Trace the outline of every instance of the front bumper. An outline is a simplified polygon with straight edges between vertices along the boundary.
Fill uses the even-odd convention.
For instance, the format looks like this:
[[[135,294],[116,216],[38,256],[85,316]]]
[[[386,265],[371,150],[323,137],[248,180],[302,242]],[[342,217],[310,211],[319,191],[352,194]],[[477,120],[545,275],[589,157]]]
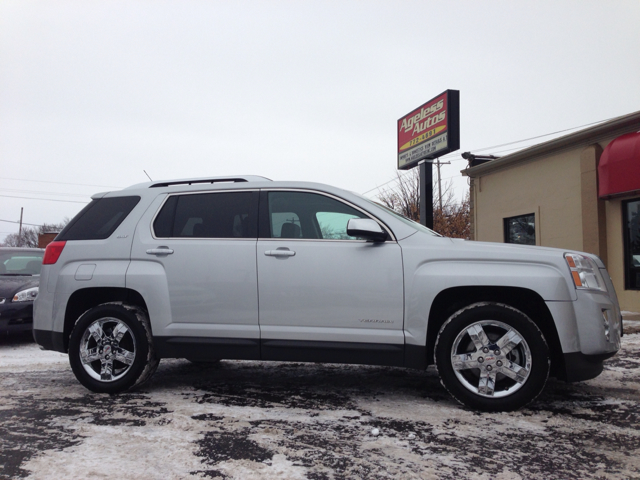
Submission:
[[[559,370],[558,375],[559,379],[569,382],[575,382],[587,380],[597,377],[604,369],[603,361],[615,355],[618,352],[613,352],[596,355],[586,355],[579,352],[573,353],[567,353],[563,355],[564,365],[565,368]]]
[[[604,368],[603,361],[615,355],[620,348],[622,332],[622,318],[616,295],[607,272],[603,270],[603,274],[607,288],[607,292],[584,290],[576,290],[576,301],[564,302],[547,302],[548,307],[554,319],[562,350],[562,355],[556,356],[556,377],[571,382],[586,380],[594,378],[600,374]]]
[[[32,329],[33,321],[33,302],[24,302],[14,303],[10,302],[8,303],[0,304],[0,335],[4,335],[29,331]]]

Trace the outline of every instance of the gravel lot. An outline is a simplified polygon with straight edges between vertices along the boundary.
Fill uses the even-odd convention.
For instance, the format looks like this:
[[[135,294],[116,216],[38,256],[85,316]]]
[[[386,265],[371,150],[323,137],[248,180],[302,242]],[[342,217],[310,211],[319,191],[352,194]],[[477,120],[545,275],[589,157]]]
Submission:
[[[541,397],[531,407],[510,414],[480,414],[463,408],[449,398],[431,368],[425,372],[392,368],[342,365],[224,361],[218,364],[196,365],[183,360],[163,360],[152,383],[139,391],[115,396],[91,393],[76,382],[64,354],[41,351],[25,337],[0,340],[0,478],[126,478],[315,479],[389,478],[400,479],[449,478],[493,479],[604,478],[621,479],[640,477],[640,333],[640,322],[635,322],[624,337],[622,353],[607,362],[605,372],[594,380],[571,385],[551,379]]]

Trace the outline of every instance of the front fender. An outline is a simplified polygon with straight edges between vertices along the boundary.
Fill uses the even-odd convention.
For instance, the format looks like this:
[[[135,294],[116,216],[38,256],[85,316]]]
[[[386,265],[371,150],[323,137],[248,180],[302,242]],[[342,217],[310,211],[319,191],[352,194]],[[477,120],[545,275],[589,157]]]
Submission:
[[[405,300],[405,327],[406,343],[420,345],[425,344],[429,314],[434,300],[441,291],[456,287],[490,287],[521,288],[534,292],[546,301],[575,301],[575,289],[570,289],[562,272],[553,265],[529,263],[490,261],[467,260],[426,261],[418,265],[405,276],[406,295]]]

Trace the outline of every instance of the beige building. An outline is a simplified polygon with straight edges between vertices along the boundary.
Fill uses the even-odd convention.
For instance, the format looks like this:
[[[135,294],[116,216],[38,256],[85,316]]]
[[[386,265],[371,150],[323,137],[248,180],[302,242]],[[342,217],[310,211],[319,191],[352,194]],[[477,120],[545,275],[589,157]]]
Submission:
[[[640,313],[640,112],[636,112],[484,163],[472,165],[461,173],[470,177],[471,194],[472,240],[529,244],[590,252],[599,255],[611,274],[622,309]]]

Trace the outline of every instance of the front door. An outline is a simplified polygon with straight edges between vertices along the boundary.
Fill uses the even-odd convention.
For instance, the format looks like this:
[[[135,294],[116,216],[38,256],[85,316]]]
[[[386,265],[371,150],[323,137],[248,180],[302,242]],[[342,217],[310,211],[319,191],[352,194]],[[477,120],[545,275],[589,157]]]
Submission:
[[[350,218],[369,218],[366,213],[336,198],[327,195],[302,191],[270,191],[261,193],[261,222],[266,222],[268,228],[261,227],[261,237],[258,241],[257,252],[260,323],[262,343],[262,357],[266,359],[291,359],[361,363],[401,364],[403,352],[403,283],[401,249],[395,241],[375,243],[348,236],[345,228]]]

